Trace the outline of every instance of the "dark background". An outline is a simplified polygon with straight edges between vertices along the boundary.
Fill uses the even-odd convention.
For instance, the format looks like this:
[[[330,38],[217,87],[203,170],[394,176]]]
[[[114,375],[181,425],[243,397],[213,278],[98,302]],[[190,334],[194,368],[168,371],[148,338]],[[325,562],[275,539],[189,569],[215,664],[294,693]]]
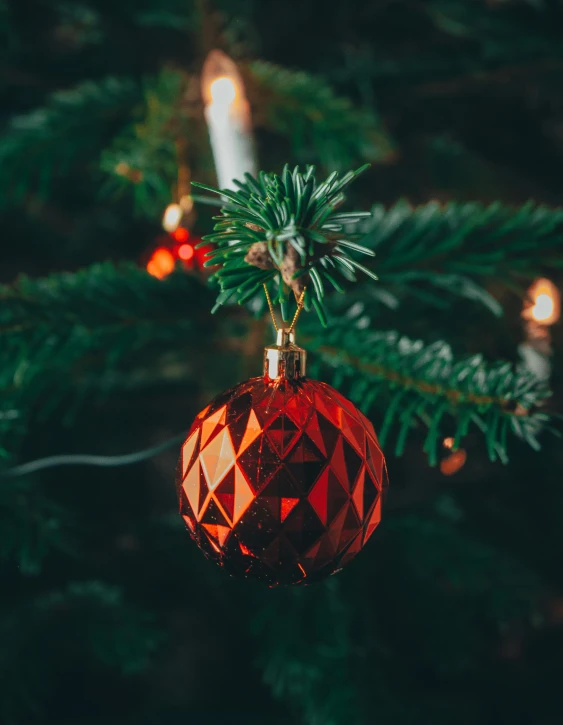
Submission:
[[[561,442],[546,434],[539,454],[514,441],[509,465],[491,464],[477,435],[467,440],[468,462],[450,479],[429,467],[416,434],[401,459],[388,458],[391,486],[383,523],[363,553],[339,577],[310,588],[269,590],[255,583],[230,580],[201,557],[177,517],[173,478],[175,450],[125,469],[60,468],[22,479],[0,480],[0,723],[96,725],[187,722],[326,725],[383,723],[552,725],[561,721],[560,679],[563,666],[563,503]],[[349,163],[374,162],[352,195],[358,209],[381,203],[470,200],[559,204],[563,187],[563,8],[558,1],[477,0],[301,2],[129,0],[69,2],[0,0],[0,226],[2,238],[0,281],[10,284],[20,272],[36,277],[108,260],[143,260],[157,242],[165,200],[138,206],[131,191],[110,184],[102,158],[144,116],[143,93],[165,67],[197,76],[207,51],[218,45],[242,62],[257,58],[319,75],[372,116],[377,139],[371,152],[352,152]],[[260,370],[260,342],[219,355],[214,339],[237,332],[238,316],[207,318],[212,296],[202,285],[186,305],[201,327],[187,330],[181,353],[190,361],[188,373],[162,357],[148,356],[146,377],[121,375],[101,396],[81,395],[72,376],[52,407],[40,405],[13,438],[14,463],[60,452],[116,454],[151,446],[185,429],[210,396]],[[519,296],[503,291],[506,316],[498,321],[483,309],[458,300],[442,311],[429,305],[415,320],[406,305],[397,314],[381,309],[378,324],[431,340],[439,333],[456,348],[514,360],[522,332]],[[278,170],[285,161],[329,165],[312,138],[302,144],[262,123],[255,131],[260,166]],[[214,184],[205,129],[196,116],[188,122],[192,176]],[[117,90],[91,108],[76,95],[58,106],[51,94],[115,77]],[[560,328],[554,328],[553,411],[560,400]],[[210,230],[209,211],[200,210],[194,231],[200,235]],[[261,118],[260,95],[251,98],[254,117]],[[172,195],[176,169],[164,181]]]

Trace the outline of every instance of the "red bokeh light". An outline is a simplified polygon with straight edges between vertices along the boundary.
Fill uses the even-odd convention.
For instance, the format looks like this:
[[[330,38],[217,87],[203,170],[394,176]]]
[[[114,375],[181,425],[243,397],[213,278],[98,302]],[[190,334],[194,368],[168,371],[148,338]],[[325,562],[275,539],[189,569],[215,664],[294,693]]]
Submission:
[[[179,228],[174,233],[161,236],[158,240],[158,245],[145,263],[147,271],[153,276],[159,279],[163,279],[173,272],[175,266],[180,266],[187,270],[203,270],[206,259],[206,255],[213,247],[207,244],[199,248],[195,248],[201,243],[201,239],[184,228]],[[185,241],[178,241],[178,236]]]
[[[178,242],[182,243],[187,241],[190,235],[189,231],[183,227],[178,227],[172,234],[173,238]]]
[[[182,244],[179,248],[177,253],[179,258],[183,260],[187,261],[193,258],[194,254],[194,249],[191,245],[187,244]]]

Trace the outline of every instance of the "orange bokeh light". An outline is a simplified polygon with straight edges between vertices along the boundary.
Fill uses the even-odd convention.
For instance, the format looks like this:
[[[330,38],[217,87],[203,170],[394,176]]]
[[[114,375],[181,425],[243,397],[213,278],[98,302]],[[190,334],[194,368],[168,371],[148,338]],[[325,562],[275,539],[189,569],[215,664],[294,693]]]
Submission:
[[[194,249],[191,245],[187,244],[182,244],[179,248],[177,253],[179,258],[185,261],[188,261],[193,258],[194,254]]]
[[[184,227],[179,227],[174,231],[173,230],[172,235],[175,240],[182,243],[187,241],[190,235],[189,230]]]
[[[537,322],[538,324],[547,326],[556,323],[560,316],[560,293],[556,286],[548,279],[543,278],[535,281],[528,291],[528,295],[530,300],[526,305],[522,314],[524,318]]]
[[[168,249],[160,247],[154,251],[147,265],[147,271],[153,276],[159,279],[163,278],[172,272],[175,264],[173,255]]]

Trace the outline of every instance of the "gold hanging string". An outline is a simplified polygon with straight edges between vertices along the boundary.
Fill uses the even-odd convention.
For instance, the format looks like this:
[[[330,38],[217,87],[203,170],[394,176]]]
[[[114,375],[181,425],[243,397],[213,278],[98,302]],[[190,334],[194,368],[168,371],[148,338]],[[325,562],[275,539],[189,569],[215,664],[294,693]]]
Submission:
[[[265,284],[263,285],[267,302],[274,327],[277,333],[279,328],[277,322],[274,311],[273,306],[269,293],[267,286]]]
[[[289,333],[293,332],[298,319],[304,307],[304,299],[306,290],[305,286],[297,302],[297,308],[292,321],[289,329]]]
[[[305,286],[297,302],[297,308],[292,321],[288,330],[289,334],[293,331],[304,306],[304,299],[306,290]],[[263,286],[272,321],[276,332],[280,329],[277,322],[273,306],[266,283]]]

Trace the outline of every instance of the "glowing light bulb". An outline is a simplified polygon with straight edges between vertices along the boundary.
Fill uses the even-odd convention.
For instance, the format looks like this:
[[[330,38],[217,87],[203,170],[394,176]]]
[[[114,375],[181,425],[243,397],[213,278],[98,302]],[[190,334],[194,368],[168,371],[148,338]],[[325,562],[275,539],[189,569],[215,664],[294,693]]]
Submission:
[[[189,230],[184,227],[178,227],[172,234],[173,238],[179,243],[183,243],[187,241],[190,235]]]
[[[539,322],[545,321],[550,319],[554,310],[554,302],[550,295],[544,293],[539,295],[536,300],[531,312],[534,319]]]
[[[188,244],[182,244],[178,250],[178,257],[183,260],[187,261],[191,259],[194,255],[194,251],[193,247]]]
[[[177,229],[183,217],[183,210],[180,204],[176,203],[172,203],[167,206],[163,216],[162,225],[165,230],[170,233]]]
[[[154,252],[150,260],[147,265],[147,271],[153,276],[159,279],[162,279],[173,271],[175,263],[172,253],[167,248],[157,248]]]
[[[236,98],[237,93],[234,82],[229,77],[220,77],[213,81],[210,86],[210,95],[213,103],[224,109],[231,105]]]
[[[560,318],[560,295],[558,290],[550,280],[542,278],[537,280],[529,289],[528,294],[531,301],[525,308],[523,313],[524,317],[545,326],[554,324]]]

